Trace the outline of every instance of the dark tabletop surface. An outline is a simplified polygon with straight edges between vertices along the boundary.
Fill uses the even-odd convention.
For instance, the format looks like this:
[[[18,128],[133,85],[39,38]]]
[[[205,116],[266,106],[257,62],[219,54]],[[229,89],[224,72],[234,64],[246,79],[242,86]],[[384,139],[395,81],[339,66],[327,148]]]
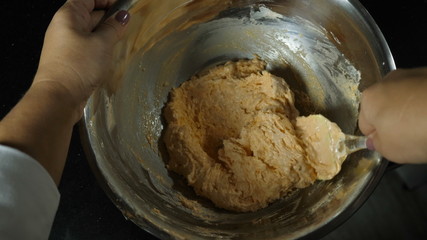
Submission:
[[[61,194],[61,201],[51,233],[50,239],[156,239],[124,218],[108,198],[98,184],[90,169],[81,146],[77,128],[74,132],[66,166],[59,189]],[[1,33],[0,76],[0,119],[4,116],[17,102],[29,87],[36,70],[45,31],[55,11],[63,4],[63,0],[26,0],[22,1],[1,1],[0,28]],[[410,224],[400,223],[386,217],[364,216],[363,212],[373,212],[384,213],[380,210],[384,198],[408,201],[417,209],[422,205],[427,206],[426,192],[403,191],[402,189],[392,190],[387,190],[390,185],[399,185],[397,174],[392,172],[387,174],[374,194],[362,208],[354,216],[335,231],[328,235],[324,239],[372,239],[427,239],[427,219],[426,208],[422,209],[409,216],[404,215],[409,211],[394,211],[398,219],[406,217],[414,222]],[[427,66],[427,0],[392,1],[388,3],[384,1],[362,0],[362,4],[366,7],[381,29],[392,51],[397,67],[404,68],[410,67]],[[405,202],[397,202],[395,208],[399,208]],[[360,235],[361,232],[372,232],[372,235]],[[394,230],[404,229],[394,235]],[[378,225],[377,221],[384,221],[382,225]]]

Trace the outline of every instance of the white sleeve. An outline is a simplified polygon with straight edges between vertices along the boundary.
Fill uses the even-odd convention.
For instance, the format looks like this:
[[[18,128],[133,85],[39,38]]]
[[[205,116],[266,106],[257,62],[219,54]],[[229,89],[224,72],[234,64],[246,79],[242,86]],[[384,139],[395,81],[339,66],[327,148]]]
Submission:
[[[0,239],[9,240],[25,240],[30,239],[39,240],[44,240],[48,239],[52,225],[59,203],[60,195],[53,180],[46,170],[35,160],[26,154],[12,148],[0,145]]]

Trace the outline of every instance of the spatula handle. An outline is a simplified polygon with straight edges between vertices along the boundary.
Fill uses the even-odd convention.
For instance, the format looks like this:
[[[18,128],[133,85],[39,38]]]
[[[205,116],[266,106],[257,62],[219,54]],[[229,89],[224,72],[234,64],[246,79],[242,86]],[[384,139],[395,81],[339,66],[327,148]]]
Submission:
[[[346,135],[345,141],[346,151],[349,154],[367,148],[366,144],[367,138],[366,136],[360,136],[350,135]]]

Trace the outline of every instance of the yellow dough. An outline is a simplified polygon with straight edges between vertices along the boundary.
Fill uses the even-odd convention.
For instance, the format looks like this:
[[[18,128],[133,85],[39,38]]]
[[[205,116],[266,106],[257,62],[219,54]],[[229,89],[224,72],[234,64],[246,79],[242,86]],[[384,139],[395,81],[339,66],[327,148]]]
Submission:
[[[265,71],[266,63],[256,58],[251,60],[243,60],[218,66],[190,79],[171,92],[171,99],[165,108],[164,115],[167,122],[164,139],[170,158],[167,168],[184,176],[196,193],[209,199],[218,207],[239,212],[256,211],[283,196],[294,188],[304,188],[313,183],[318,177],[315,158],[312,154],[307,154],[308,144],[303,140],[312,141],[303,137],[301,132],[313,122],[302,122],[297,130],[295,126],[299,114],[294,105],[294,96],[284,80]],[[326,165],[322,164],[321,179],[329,178],[338,172],[333,168],[329,174]]]
[[[333,178],[341,170],[341,166],[347,155],[344,144],[345,137],[338,125],[330,121],[321,115],[310,115],[307,117],[298,117],[295,125],[297,132],[297,134],[303,142],[304,146],[306,150],[308,163],[314,168],[318,179],[321,180],[328,180]]]

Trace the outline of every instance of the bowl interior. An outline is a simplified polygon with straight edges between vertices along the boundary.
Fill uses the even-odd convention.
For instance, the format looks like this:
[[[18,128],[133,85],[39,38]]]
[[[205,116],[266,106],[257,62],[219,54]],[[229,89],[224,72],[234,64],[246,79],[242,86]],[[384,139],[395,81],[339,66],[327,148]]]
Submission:
[[[319,181],[307,188],[295,191],[264,209],[251,213],[235,213],[215,208],[208,200],[197,197],[181,177],[167,171],[165,167],[168,157],[162,140],[163,122],[162,111],[171,89],[178,86],[202,69],[236,59],[259,57],[267,62],[269,71],[284,78],[295,92],[297,106],[302,114],[321,113],[336,123],[347,133],[357,133],[357,115],[361,90],[374,83],[395,66],[386,43],[370,16],[357,1],[332,0],[242,1],[223,1],[215,0],[193,1],[157,1],[141,0],[135,2],[130,9],[133,16],[128,35],[117,47],[115,55],[117,63],[111,74],[112,80],[93,95],[85,108],[84,125],[95,165],[108,189],[111,198],[127,217],[143,228],[162,238],[239,238],[252,239],[301,237],[325,227],[344,213],[351,214],[369,195],[382,173],[386,164],[377,153],[363,151],[350,155],[338,176],[329,181]]]

